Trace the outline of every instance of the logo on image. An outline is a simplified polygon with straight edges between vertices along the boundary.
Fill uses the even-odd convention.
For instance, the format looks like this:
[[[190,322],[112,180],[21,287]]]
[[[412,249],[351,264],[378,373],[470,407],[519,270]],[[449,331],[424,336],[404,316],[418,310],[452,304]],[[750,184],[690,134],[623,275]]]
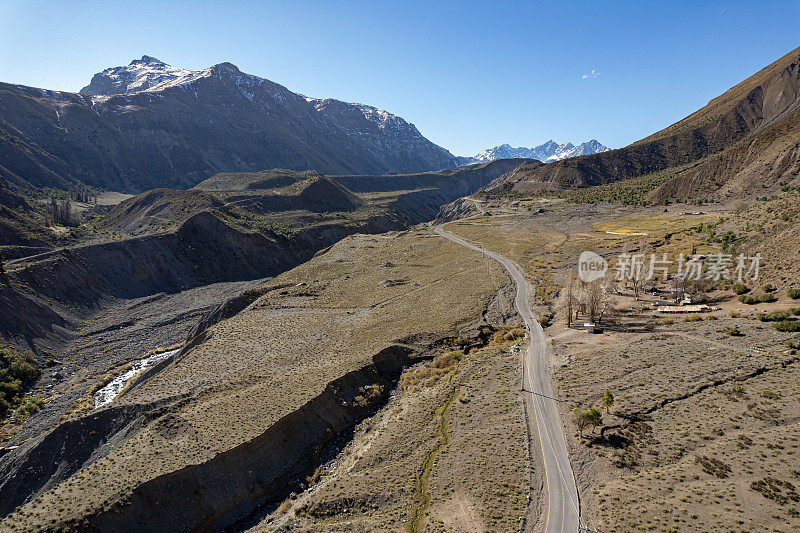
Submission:
[[[579,257],[578,266],[579,278],[584,282],[588,283],[604,277],[608,269],[608,264],[606,260],[595,252],[587,251],[583,251]]]

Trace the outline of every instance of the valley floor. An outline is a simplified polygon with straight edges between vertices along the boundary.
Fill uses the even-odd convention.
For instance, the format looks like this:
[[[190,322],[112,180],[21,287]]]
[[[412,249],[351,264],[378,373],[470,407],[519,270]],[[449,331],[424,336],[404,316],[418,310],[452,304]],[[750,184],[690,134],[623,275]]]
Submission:
[[[70,415],[83,413],[92,408],[91,392],[132,361],[139,359],[154,350],[182,344],[189,333],[203,317],[219,305],[249,289],[263,284],[266,279],[237,282],[221,282],[188,289],[174,293],[161,293],[133,299],[109,298],[98,301],[94,309],[77,309],[65,304],[58,309],[72,320],[75,328],[63,329],[63,337],[51,343],[52,363],[44,368],[43,375],[30,394],[41,394],[48,400],[43,410],[21,425],[9,424],[0,427],[0,438],[6,446],[18,445],[50,428]]]
[[[73,344],[76,365],[91,365],[90,352],[117,352],[121,363],[142,347],[169,344],[172,338],[148,335],[183,330],[207,310],[200,303],[249,288],[260,296],[240,313],[212,325],[172,359],[129,387],[109,408],[75,413],[60,428],[61,452],[43,456],[37,436],[0,462],[4,493],[22,505],[0,523],[3,529],[33,531],[59,528],[201,527],[262,531],[542,531],[547,510],[546,485],[538,437],[527,431],[519,362],[524,333],[507,276],[497,264],[424,228],[419,230],[347,237],[313,259],[268,281],[221,285],[100,310]],[[780,285],[776,301],[746,305],[725,286],[708,286],[694,297],[710,305],[708,313],[668,316],[656,311],[666,296],[638,295],[621,284],[608,294],[611,309],[594,336],[581,327],[586,315],[566,326],[563,286],[581,251],[592,250],[606,257],[633,251],[715,253],[721,245],[699,227],[719,227],[726,213],[717,206],[700,213],[688,206],[641,208],[533,200],[520,203],[477,202],[474,217],[448,225],[453,234],[511,259],[523,267],[533,287],[533,313],[551,318],[545,329],[562,420],[570,421],[572,409],[600,408],[600,427],[581,429],[567,422],[566,442],[580,495],[582,521],[598,531],[792,531],[800,527],[797,467],[792,459],[799,452],[798,355],[785,343],[799,340],[756,316],[799,306]],[[601,400],[607,388],[616,398],[607,410]],[[178,319],[169,312],[180,307],[191,311]],[[131,324],[117,317],[138,316]]]
[[[582,250],[593,250],[608,258],[623,252],[690,253],[694,248],[712,254],[720,247],[696,229],[701,223],[716,224],[725,213],[712,206],[699,215],[695,206],[639,208],[604,205],[578,205],[544,200],[511,208],[507,205],[485,206],[488,215],[452,225],[454,233],[510,256],[526,266],[540,298],[556,315],[546,330],[553,347],[556,382],[562,399],[562,415],[568,419],[573,408],[598,408],[603,415],[599,428],[580,431],[573,425],[568,441],[588,523],[599,531],[794,531],[800,528],[800,473],[794,458],[800,451],[797,354],[786,342],[798,344],[797,334],[778,332],[771,322],[760,322],[756,315],[800,307],[786,295],[787,283],[793,282],[791,274],[764,264],[763,278],[780,281],[774,302],[743,305],[729,289],[710,287],[694,297],[712,307],[710,313],[669,316],[655,311],[669,297],[643,294],[637,298],[620,283],[610,299],[616,311],[605,317],[602,333],[591,335],[582,327],[585,315],[566,326],[563,287]],[[616,398],[608,413],[601,401],[607,388]]]
[[[39,460],[36,438],[14,453],[14,468],[3,490],[18,497],[29,491],[39,494],[0,522],[3,528],[32,531],[63,527],[126,528],[204,523],[209,527],[263,527],[281,523],[311,530],[339,530],[352,527],[373,530],[429,530],[507,531],[539,520],[543,479],[534,450],[529,450],[521,401],[518,345],[525,332],[517,327],[505,273],[479,255],[426,231],[349,236],[324,253],[260,286],[261,297],[241,313],[208,328],[194,348],[185,348],[174,360],[128,390],[108,407],[71,420],[62,430],[60,457]],[[42,491],[27,473],[46,470],[53,461],[62,465]],[[83,456],[70,448],[89,432],[98,438],[96,446],[83,440]]]

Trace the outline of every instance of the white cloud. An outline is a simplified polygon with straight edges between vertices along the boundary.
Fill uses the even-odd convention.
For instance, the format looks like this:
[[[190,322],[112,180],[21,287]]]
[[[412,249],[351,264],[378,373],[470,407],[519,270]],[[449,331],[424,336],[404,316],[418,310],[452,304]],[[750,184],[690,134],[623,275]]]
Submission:
[[[593,69],[587,74],[583,74],[581,78],[581,79],[585,79],[598,78],[600,75],[600,71],[595,69]]]

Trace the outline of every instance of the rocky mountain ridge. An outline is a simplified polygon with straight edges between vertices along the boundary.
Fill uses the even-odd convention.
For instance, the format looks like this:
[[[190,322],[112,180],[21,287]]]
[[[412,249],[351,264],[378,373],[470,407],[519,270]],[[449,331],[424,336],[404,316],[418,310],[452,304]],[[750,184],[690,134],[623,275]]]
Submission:
[[[269,80],[241,72],[234,64],[224,62],[200,71],[176,68],[147,55],[124,67],[115,67],[99,72],[79,94],[0,83],[0,175],[16,187],[49,187],[65,189],[86,186],[136,193],[159,187],[188,188],[221,171],[257,171],[273,168],[315,170],[327,174],[372,174],[420,172],[459,166],[461,159],[423,137],[414,125],[400,117],[374,107],[328,99],[307,98]]]
[[[522,192],[599,185],[629,179],[640,178],[653,184],[648,200],[655,203],[691,200],[744,198],[780,192],[781,188],[796,184],[800,174],[800,49],[799,47],[712,100],[707,105],[680,121],[648,137],[626,147],[596,154],[559,161],[543,167],[521,166],[500,186]]]

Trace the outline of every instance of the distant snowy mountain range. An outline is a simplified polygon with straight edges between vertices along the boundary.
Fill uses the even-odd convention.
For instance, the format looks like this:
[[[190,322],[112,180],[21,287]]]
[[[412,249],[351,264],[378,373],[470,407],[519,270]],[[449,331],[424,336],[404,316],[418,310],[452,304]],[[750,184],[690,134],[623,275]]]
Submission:
[[[521,147],[515,147],[505,144],[488,149],[472,157],[477,162],[484,162],[506,158],[525,158],[536,159],[546,163],[571,157],[608,151],[610,149],[593,139],[576,146],[570,143],[559,144],[552,140],[533,148]]]

